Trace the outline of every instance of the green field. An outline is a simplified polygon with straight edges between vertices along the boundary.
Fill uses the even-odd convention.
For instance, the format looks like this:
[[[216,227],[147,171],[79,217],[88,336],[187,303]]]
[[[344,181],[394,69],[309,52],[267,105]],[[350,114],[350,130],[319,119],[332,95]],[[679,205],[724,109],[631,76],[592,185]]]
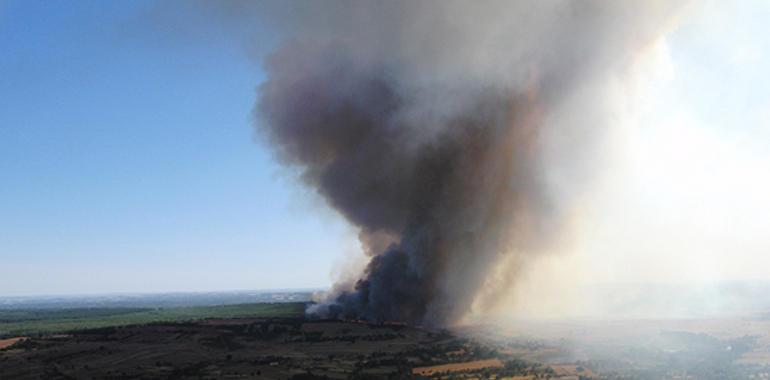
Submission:
[[[155,322],[186,321],[210,318],[280,317],[300,317],[304,315],[305,303],[260,303],[232,305],[164,308],[96,308],[0,310],[0,338],[5,337],[34,335],[39,334],[62,333],[75,330],[151,323]]]

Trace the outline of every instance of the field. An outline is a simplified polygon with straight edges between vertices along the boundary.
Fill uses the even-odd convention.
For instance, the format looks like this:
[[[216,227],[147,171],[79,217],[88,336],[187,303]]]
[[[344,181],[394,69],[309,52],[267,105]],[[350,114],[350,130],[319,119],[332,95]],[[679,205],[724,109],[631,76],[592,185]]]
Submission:
[[[387,379],[391,378],[476,379],[669,379],[727,379],[770,378],[770,319],[755,315],[707,319],[673,320],[575,320],[528,322],[458,328],[451,332],[397,324],[370,324],[358,321],[318,320],[305,318],[305,303],[264,303],[217,306],[146,308],[4,309],[0,314],[0,378],[35,379],[109,378],[118,379],[254,378],[259,379]]]
[[[162,308],[88,308],[66,309],[28,309],[0,310],[0,338],[45,334],[63,333],[78,330],[142,324],[159,322],[185,321],[212,318],[277,317],[301,317],[304,313],[305,303],[264,303],[256,304]]]
[[[5,347],[0,350],[0,377],[18,379],[78,379],[82,378],[131,379],[209,379],[232,378],[267,379],[342,379],[443,378],[443,372],[452,372],[452,376],[459,379],[496,378],[528,379],[555,375],[553,370],[540,364],[523,361],[501,353],[498,349],[469,339],[459,338],[446,331],[425,329],[398,324],[375,324],[347,321],[306,319],[303,303],[284,303],[160,309],[108,309],[17,310],[3,312],[1,324],[7,336],[25,337],[0,340]]]
[[[501,352],[524,360],[543,363],[553,369],[555,375],[565,378],[638,379],[770,379],[770,320],[762,313],[739,313],[706,318],[676,319],[619,319],[613,320],[591,319],[516,321],[487,327],[469,326],[458,334],[480,338],[489,343],[502,345]]]
[[[209,379],[232,378],[267,379],[375,379],[406,378],[418,375],[412,368],[448,365],[455,373],[455,378],[474,379],[483,373],[496,378],[553,374],[546,367],[498,357],[494,350],[467,340],[459,339],[445,332],[428,330],[400,325],[382,325],[336,321],[313,321],[296,318],[255,318],[209,319],[192,322],[160,322],[149,324],[84,330],[65,334],[42,335],[23,340],[0,352],[0,374],[15,379],[79,379],[83,378],[114,379]],[[441,378],[425,373],[426,377]]]
[[[124,307],[29,308],[0,309],[0,377],[19,379],[69,379],[76,378],[149,379],[220,378],[224,377],[277,379],[298,378],[399,378],[415,376],[436,377],[437,372],[450,371],[462,378],[476,378],[483,372],[511,376],[552,373],[545,367],[498,355],[495,349],[444,332],[399,325],[307,319],[304,313],[306,302],[160,308]],[[412,370],[416,368],[433,368],[432,373]]]
[[[496,359],[489,359],[485,360],[479,360],[467,362],[454,363],[423,367],[417,367],[412,369],[412,373],[417,375],[428,376],[435,374],[437,374],[482,369],[503,367],[504,365],[503,361]]]

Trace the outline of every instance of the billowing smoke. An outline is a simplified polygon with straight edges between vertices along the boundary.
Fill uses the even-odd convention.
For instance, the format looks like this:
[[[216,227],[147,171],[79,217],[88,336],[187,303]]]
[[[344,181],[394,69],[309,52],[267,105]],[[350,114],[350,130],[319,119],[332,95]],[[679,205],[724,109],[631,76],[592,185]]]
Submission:
[[[371,261],[354,284],[340,283],[315,311],[336,317],[442,325],[454,323],[475,307],[487,307],[500,292],[515,284],[517,270],[559,238],[565,227],[564,216],[580,193],[586,190],[594,163],[601,158],[601,137],[612,125],[612,117],[606,113],[610,86],[621,80],[636,54],[662,32],[675,8],[670,2],[550,1],[515,1],[323,2],[266,61],[267,78],[259,91],[257,127],[283,163],[299,170],[303,181],[360,231],[360,241]]]

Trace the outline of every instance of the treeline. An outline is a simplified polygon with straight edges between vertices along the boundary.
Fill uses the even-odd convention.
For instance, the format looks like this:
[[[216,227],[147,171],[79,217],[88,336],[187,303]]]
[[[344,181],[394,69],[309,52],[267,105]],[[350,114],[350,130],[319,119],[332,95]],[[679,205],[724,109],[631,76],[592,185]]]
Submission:
[[[74,309],[30,309],[8,310],[0,310],[0,323],[11,323],[29,321],[37,321],[55,319],[70,319],[93,318],[141,312],[152,310],[148,308],[78,308]]]

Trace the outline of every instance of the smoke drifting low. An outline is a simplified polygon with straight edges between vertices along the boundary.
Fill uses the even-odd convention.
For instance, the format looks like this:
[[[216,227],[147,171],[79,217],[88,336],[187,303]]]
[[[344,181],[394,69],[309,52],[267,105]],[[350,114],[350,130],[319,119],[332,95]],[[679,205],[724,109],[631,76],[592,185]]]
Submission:
[[[282,162],[300,170],[303,181],[360,231],[360,241],[371,261],[354,284],[340,283],[315,311],[328,316],[439,325],[453,324],[475,308],[493,307],[497,295],[515,285],[517,272],[566,232],[565,214],[589,184],[593,166],[600,157],[602,136],[613,124],[607,113],[608,86],[622,79],[637,53],[662,32],[675,9],[670,2],[545,1],[437,2],[385,2],[325,3],[313,19],[304,19],[266,62],[267,81],[260,87],[257,125]]]

